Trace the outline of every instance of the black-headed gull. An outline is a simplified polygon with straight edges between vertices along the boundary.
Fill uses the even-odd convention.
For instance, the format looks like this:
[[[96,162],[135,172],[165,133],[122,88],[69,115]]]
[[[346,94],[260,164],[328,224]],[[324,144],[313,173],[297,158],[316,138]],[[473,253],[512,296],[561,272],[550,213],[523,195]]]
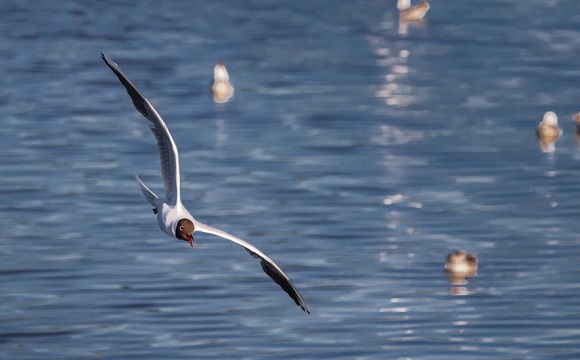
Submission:
[[[230,84],[229,79],[229,75],[225,66],[224,62],[220,62],[215,65],[214,70],[214,82],[212,85],[212,90],[215,103],[224,103],[228,101],[233,95],[234,91],[234,87]]]
[[[270,277],[306,312],[310,312],[305,300],[281,269],[267,256],[258,249],[247,242],[221,230],[205,225],[194,219],[181,202],[180,191],[180,172],[178,151],[173,139],[164,121],[151,104],[141,93],[122,71],[117,64],[105,55],[101,54],[103,60],[115,74],[126,89],[136,108],[143,116],[151,122],[150,127],[157,141],[160,154],[161,165],[166,199],[159,198],[136,176],[137,181],[146,199],[154,208],[161,230],[171,237],[186,241],[193,247],[193,232],[198,231],[215,235],[231,241],[243,247],[255,258],[259,258],[262,269]]]

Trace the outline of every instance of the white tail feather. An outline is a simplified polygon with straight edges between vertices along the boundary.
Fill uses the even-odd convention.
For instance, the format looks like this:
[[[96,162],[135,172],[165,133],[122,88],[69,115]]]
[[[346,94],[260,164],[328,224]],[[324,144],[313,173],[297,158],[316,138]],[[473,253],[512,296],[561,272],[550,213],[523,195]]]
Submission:
[[[143,183],[137,175],[135,175],[135,177],[143,194],[147,200],[152,206],[157,207],[157,203],[158,197]]]

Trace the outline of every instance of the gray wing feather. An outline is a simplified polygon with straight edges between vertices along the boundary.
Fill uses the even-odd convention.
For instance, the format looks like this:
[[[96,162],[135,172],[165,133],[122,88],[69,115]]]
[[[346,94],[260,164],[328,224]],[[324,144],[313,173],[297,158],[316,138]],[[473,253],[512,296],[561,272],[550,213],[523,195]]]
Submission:
[[[136,174],[135,177],[143,194],[147,200],[152,206],[157,207],[157,202],[158,198],[141,180]]]
[[[175,194],[174,193],[174,188],[171,179],[171,174],[173,173],[171,157],[172,152],[170,150],[167,142],[164,138],[163,133],[157,129],[154,125],[150,125],[150,128],[156,139],[158,147],[160,159],[163,181],[164,181],[165,195],[167,199],[173,199]]]
[[[292,298],[292,300],[306,312],[310,315],[310,311],[306,302],[302,295],[280,268],[272,260],[253,245],[222,230],[195,221],[194,224],[196,231],[199,231],[212,234],[231,241],[240,245],[253,257],[259,259],[263,271],[277,284]]]
[[[180,177],[178,153],[177,148],[165,123],[151,104],[124,73],[116,63],[103,54],[100,55],[106,64],[114,73],[125,88],[132,100],[134,106],[142,115],[152,123],[150,127],[156,138],[159,149],[163,179],[164,179],[165,194],[168,201],[172,203],[180,203]]]

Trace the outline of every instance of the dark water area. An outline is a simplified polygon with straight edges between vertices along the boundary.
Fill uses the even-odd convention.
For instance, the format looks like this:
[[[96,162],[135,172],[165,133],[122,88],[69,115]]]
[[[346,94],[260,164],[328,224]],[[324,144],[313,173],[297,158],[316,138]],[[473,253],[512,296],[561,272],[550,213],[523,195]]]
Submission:
[[[432,2],[424,24],[400,24],[395,1],[262,1],[30,2],[0,1],[0,106],[3,112],[0,134],[0,197],[0,359],[230,359],[580,359],[580,267],[580,147],[571,115],[580,111],[580,2],[560,0]],[[306,316],[239,246],[207,234],[196,234],[196,248],[162,234],[132,175],[137,174],[156,192],[162,193],[157,147],[146,122],[134,108],[124,89],[100,58],[101,51],[115,60],[163,116],[180,150],[183,202],[197,219],[250,241],[277,262],[308,301],[312,314]],[[448,252],[463,248],[479,256],[478,276],[453,286],[442,270]],[[236,93],[228,103],[215,104],[209,91],[214,64],[224,60]],[[550,152],[542,151],[534,132],[546,111],[555,111],[564,132]]]

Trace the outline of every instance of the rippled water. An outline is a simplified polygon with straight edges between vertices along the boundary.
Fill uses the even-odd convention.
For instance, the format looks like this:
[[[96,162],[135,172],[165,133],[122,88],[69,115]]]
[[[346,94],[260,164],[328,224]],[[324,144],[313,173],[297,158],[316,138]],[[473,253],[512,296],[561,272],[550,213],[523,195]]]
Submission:
[[[425,24],[398,24],[395,0],[358,2],[212,1],[178,2],[0,2],[0,105],[4,111],[0,135],[0,191],[3,201],[0,220],[0,359],[31,359],[340,358],[377,359],[580,359],[579,278],[580,151],[570,114],[579,111],[580,2],[567,0],[433,2]],[[153,137],[116,78],[98,57],[104,51],[121,66],[165,118],[180,149],[184,201],[196,218],[245,238],[266,252],[283,268],[308,301],[313,315],[305,315],[261,270],[259,264],[236,245],[208,235],[198,234],[195,250],[162,234],[132,175],[139,174],[155,191],[161,189],[157,151]],[[479,275],[461,286],[452,286],[442,271],[446,254],[460,247],[479,255]],[[564,132],[552,153],[543,153],[534,136],[535,126],[548,109],[558,113]],[[208,91],[214,63],[224,60],[237,92],[227,104],[215,105]]]

